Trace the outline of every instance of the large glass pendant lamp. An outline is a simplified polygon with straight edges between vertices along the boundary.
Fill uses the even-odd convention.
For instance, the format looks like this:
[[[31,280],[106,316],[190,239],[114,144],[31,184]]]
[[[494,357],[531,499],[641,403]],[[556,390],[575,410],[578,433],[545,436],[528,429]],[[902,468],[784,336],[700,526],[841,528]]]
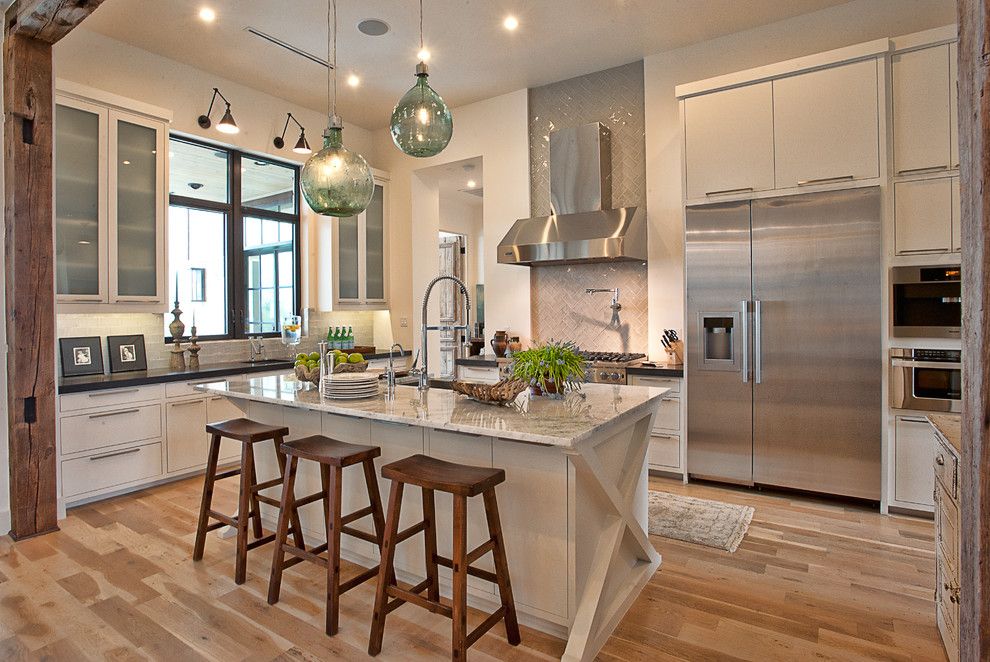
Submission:
[[[329,119],[328,126],[324,133],[324,147],[308,159],[301,172],[301,183],[304,197],[311,208],[318,214],[337,217],[349,217],[363,212],[370,202],[374,191],[374,179],[369,165],[360,154],[348,150],[343,146],[342,133],[342,120],[336,112],[336,0],[332,0],[328,5],[328,62],[327,100]]]
[[[422,0],[420,0],[420,55],[421,59],[416,68],[417,83],[400,99],[391,116],[390,131],[394,144],[403,152],[414,157],[430,157],[439,154],[448,144],[452,136],[453,124],[451,112],[441,96],[428,84],[428,68],[425,61],[426,52],[423,46],[423,15]]]

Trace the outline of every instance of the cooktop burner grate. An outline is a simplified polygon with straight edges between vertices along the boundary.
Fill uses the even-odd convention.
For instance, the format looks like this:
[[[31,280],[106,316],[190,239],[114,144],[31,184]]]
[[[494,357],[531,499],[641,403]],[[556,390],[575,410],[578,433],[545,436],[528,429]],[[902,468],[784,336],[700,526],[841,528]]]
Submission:
[[[640,353],[600,352],[586,351],[582,351],[578,353],[587,361],[595,363],[627,363],[645,358],[646,354]]]

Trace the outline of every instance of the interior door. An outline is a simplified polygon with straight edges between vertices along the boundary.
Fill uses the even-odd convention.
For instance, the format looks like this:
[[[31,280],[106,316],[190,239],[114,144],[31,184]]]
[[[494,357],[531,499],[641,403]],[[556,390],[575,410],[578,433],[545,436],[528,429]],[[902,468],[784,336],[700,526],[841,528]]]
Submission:
[[[750,202],[736,202],[693,207],[686,210],[687,349],[688,393],[688,470],[692,475],[746,484],[752,484],[752,390],[750,365],[751,347],[748,324],[751,289],[750,233]]]
[[[439,274],[454,276],[463,280],[463,239],[459,236],[442,238],[439,247]],[[459,290],[453,281],[446,280],[436,284],[439,291],[440,325],[453,325],[463,318],[461,311],[463,305]],[[455,332],[443,329],[440,333],[440,368],[437,376],[442,379],[454,378],[456,374],[455,358],[458,339]]]
[[[882,365],[881,266],[881,205],[879,188],[870,188],[793,196],[753,202],[752,221],[754,324],[754,479],[756,483],[879,500],[881,477],[881,387]]]

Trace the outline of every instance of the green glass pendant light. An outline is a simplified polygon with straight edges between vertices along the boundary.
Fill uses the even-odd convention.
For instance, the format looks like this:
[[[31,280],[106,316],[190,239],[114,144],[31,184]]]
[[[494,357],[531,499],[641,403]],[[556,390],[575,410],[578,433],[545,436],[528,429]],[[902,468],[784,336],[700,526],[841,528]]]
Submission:
[[[450,110],[439,94],[428,84],[428,68],[425,62],[423,43],[423,17],[422,0],[420,0],[420,61],[416,68],[417,83],[400,99],[391,116],[390,131],[394,143],[402,152],[415,157],[432,157],[443,151],[450,141],[453,130],[453,122]]]
[[[360,213],[366,209],[371,200],[374,190],[374,179],[367,161],[359,154],[343,147],[341,118],[336,114],[336,0],[332,0],[328,5],[328,59],[329,63],[327,89],[329,122],[324,134],[324,147],[308,159],[301,172],[301,183],[304,197],[311,208],[318,214],[339,217],[349,217]],[[331,59],[331,44],[333,49]]]

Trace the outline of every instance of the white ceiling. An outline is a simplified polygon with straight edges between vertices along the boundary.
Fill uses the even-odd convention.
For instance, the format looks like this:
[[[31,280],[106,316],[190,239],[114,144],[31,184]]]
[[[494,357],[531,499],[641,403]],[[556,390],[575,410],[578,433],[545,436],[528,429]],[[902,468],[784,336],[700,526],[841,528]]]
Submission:
[[[425,182],[436,187],[440,196],[449,198],[459,202],[463,205],[479,208],[483,206],[483,160],[480,156],[441,165],[420,169],[416,174]],[[468,187],[468,182],[474,182],[474,188]]]
[[[635,61],[643,56],[695,43],[843,3],[848,0],[507,0],[425,0],[425,41],[431,54],[431,83],[452,107],[528,87],[537,86]],[[283,50],[243,30],[250,25],[317,55],[326,56],[326,0],[106,0],[84,24],[86,28],[316,110],[324,110],[326,68]],[[370,129],[386,126],[395,101],[413,84],[418,44],[418,3],[414,0],[338,0],[338,68],[340,72],[338,110],[345,120]],[[357,31],[357,22],[367,18],[383,19],[392,29],[382,37],[369,37]],[[196,16],[203,5],[215,9],[218,18],[207,25]],[[510,34],[501,24],[509,13],[519,18],[519,28]],[[342,82],[351,71],[361,76],[362,84],[353,90]],[[236,115],[236,98],[231,100]]]

